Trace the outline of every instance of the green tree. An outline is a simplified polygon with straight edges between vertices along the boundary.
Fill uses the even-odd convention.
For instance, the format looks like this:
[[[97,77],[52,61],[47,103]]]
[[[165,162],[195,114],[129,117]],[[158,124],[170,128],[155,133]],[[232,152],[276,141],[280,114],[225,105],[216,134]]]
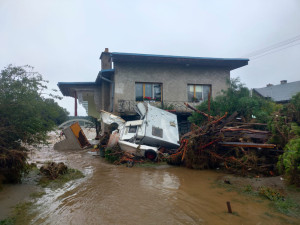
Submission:
[[[47,98],[44,96],[50,96],[45,94],[47,90],[46,82],[39,73],[33,71],[33,67],[28,66],[18,67],[10,65],[2,70],[0,76],[0,171],[9,172],[8,174],[3,174],[8,178],[12,177],[10,173],[14,173],[15,177],[11,181],[19,181],[22,173],[26,166],[26,149],[22,147],[22,143],[30,144],[46,142],[47,132],[51,130],[67,116],[66,110],[62,108],[51,98]]]
[[[278,106],[274,103],[270,101],[261,98],[257,96],[250,96],[250,90],[241,83],[238,77],[229,81],[229,87],[227,90],[223,90],[221,94],[214,99],[211,100],[211,109],[208,113],[208,102],[206,101],[199,105],[197,109],[201,111],[209,114],[213,116],[223,116],[226,112],[230,115],[237,111],[246,123],[254,118],[259,122],[263,122],[265,123],[269,120],[272,113]],[[189,118],[190,122],[194,123],[198,125],[207,120],[207,118],[198,113],[193,113],[191,117]]]

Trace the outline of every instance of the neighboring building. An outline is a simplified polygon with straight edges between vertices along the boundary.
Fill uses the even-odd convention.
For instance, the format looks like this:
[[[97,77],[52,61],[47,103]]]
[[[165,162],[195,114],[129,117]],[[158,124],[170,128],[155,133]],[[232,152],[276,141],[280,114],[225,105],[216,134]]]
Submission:
[[[89,115],[98,118],[100,110],[109,111],[121,116],[127,120],[129,116],[133,118],[137,115],[134,109],[136,102],[148,102],[153,105],[166,109],[173,110],[178,116],[179,123],[186,126],[180,126],[182,129],[187,128],[186,121],[191,111],[185,107],[184,102],[188,102],[195,105],[207,100],[210,92],[213,98],[229,87],[227,82],[230,78],[230,71],[239,68],[248,64],[248,59],[207,58],[201,57],[192,57],[142,54],[109,52],[107,47],[100,57],[101,61],[101,70],[98,75],[95,82],[59,82],[58,85],[63,95],[78,98],[80,103],[83,103]]]
[[[300,81],[293,82],[287,83],[287,80],[282,80],[280,84],[276,85],[268,84],[266,87],[262,88],[255,88],[253,89],[253,93],[265,98],[270,99],[277,103],[286,103],[290,101],[292,97],[293,96],[299,92],[300,92]]]

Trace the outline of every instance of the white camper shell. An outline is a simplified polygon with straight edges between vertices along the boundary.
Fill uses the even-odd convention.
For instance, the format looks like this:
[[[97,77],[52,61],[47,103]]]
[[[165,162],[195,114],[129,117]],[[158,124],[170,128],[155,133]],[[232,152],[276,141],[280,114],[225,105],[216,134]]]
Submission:
[[[105,111],[101,111],[101,119],[104,123],[108,124],[117,123],[120,135],[119,143],[122,150],[126,151],[126,150],[130,149],[130,152],[133,153],[133,147],[139,150],[139,155],[141,154],[140,150],[146,153],[148,149],[157,152],[158,147],[165,147],[171,149],[177,149],[179,146],[179,136],[177,119],[176,115],[148,104],[147,108],[141,103],[137,103],[136,110],[141,117],[141,120],[129,121],[125,122],[123,119]],[[143,147],[141,150],[141,145]]]

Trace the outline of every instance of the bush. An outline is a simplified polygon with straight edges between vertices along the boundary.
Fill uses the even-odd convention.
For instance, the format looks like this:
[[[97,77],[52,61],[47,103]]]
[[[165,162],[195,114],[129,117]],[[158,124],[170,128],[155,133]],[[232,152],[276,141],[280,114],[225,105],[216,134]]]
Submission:
[[[300,136],[300,92],[294,96],[292,97],[291,102],[281,106],[281,108],[275,112],[273,114],[268,124],[269,129],[272,131],[272,136],[270,140],[271,143],[277,144],[279,148],[284,148],[287,143],[292,139],[297,138],[297,136]]]
[[[300,138],[296,138],[289,141],[284,150],[284,154],[279,157],[279,160],[277,165],[280,172],[285,175],[288,180],[290,184],[295,184],[300,187]]]
[[[270,118],[272,114],[278,107],[275,103],[264,99],[257,96],[250,96],[250,90],[241,83],[240,84],[239,78],[232,79],[229,83],[229,88],[222,91],[222,95],[217,96],[216,98],[211,100],[210,112],[208,112],[208,102],[206,101],[199,105],[197,109],[201,111],[209,114],[213,116],[222,116],[227,112],[229,116],[235,112],[238,112],[239,116],[246,122],[251,121],[254,117],[259,122],[266,123]],[[189,117],[189,121],[198,125],[207,120],[204,116],[198,113],[193,113],[191,117]]]
[[[123,154],[123,153],[120,148],[119,145],[117,145],[115,146],[110,148],[106,148],[105,151],[105,158],[108,162],[113,163],[118,162],[122,156]]]

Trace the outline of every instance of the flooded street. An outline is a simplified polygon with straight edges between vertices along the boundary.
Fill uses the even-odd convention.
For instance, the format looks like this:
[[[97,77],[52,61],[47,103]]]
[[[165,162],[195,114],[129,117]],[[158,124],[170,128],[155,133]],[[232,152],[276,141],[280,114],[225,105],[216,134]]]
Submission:
[[[59,152],[49,148],[44,148],[43,150],[32,156],[32,160],[37,162],[50,161],[62,161],[74,168],[81,170],[85,174],[84,178],[67,183],[63,188],[55,190],[46,189],[46,194],[37,201],[33,210],[33,215],[30,224],[159,224],[287,224],[294,220],[271,211],[267,201],[262,202],[257,199],[231,192],[227,192],[223,189],[215,187],[214,181],[223,174],[212,171],[201,171],[164,165],[152,168],[116,166],[106,163],[103,159],[89,155],[86,151],[69,151]],[[227,214],[226,201],[230,201],[234,214]]]

